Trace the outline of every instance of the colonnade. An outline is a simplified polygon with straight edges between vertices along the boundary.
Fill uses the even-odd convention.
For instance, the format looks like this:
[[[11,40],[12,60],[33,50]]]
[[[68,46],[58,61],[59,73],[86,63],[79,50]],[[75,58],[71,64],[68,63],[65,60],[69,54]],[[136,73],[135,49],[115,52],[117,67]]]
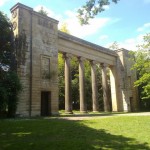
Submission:
[[[65,63],[65,112],[68,113],[72,113],[72,105],[71,88],[71,70],[70,61],[72,56],[70,54],[64,53],[63,56]],[[77,57],[79,62],[79,86],[80,104],[80,112],[82,113],[86,113],[87,111],[87,106],[85,96],[85,79],[84,68],[84,64],[85,58],[81,57]],[[98,62],[90,60],[91,67],[91,71],[92,91],[92,104],[93,112],[97,112],[99,111],[98,98],[97,79],[96,70],[96,64],[98,64]],[[106,68],[108,67],[107,64],[101,63],[100,63],[102,70],[102,81],[103,95],[104,107],[104,111],[110,111],[110,98],[108,93],[109,89],[108,88],[107,75]]]

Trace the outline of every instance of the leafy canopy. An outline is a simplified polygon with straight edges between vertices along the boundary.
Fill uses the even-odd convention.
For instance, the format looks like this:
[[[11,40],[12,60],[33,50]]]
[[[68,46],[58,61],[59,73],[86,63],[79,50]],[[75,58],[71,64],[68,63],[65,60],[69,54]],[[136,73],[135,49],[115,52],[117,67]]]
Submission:
[[[149,33],[143,38],[144,40],[144,44],[138,46],[138,51],[134,52],[131,53],[134,55],[134,59],[135,63],[132,68],[132,69],[136,69],[138,74],[138,79],[135,83],[135,86],[140,86],[142,88],[141,97],[143,99],[149,99],[150,97],[150,33]]]
[[[115,3],[116,3],[120,0],[87,0],[86,4],[84,5],[79,9],[78,10],[78,17],[81,25],[85,24],[89,24],[89,19],[91,19],[95,17],[98,13],[100,13],[105,10],[105,7],[104,6],[110,5],[110,1],[114,2]]]
[[[17,67],[16,52],[14,42],[14,38],[12,29],[12,25],[6,15],[2,14],[4,13],[0,11],[0,115],[4,113],[7,113],[7,116],[10,117],[14,117],[17,106],[18,98],[18,94],[21,89],[21,84],[17,74]]]
[[[38,12],[43,15],[46,16],[48,15],[48,12],[43,9],[43,7],[41,7],[41,8]]]

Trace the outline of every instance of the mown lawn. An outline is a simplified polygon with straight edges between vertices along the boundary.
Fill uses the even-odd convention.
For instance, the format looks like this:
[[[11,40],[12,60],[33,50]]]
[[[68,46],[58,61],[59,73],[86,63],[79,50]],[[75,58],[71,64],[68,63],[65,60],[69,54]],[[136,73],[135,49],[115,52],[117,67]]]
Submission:
[[[26,119],[4,120],[0,120],[0,150],[150,150],[150,116],[115,116],[113,117],[103,118],[97,119],[77,121],[66,120],[60,119]]]

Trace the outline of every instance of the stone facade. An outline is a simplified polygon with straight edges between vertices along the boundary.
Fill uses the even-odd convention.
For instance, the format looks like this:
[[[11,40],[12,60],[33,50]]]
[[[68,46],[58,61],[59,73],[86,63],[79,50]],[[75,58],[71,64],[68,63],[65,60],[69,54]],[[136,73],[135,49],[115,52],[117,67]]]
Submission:
[[[102,66],[103,92],[104,93],[103,97],[105,102],[105,110],[109,111],[110,109],[107,104],[109,100],[107,89],[108,90],[106,75],[106,68],[109,67],[110,69],[110,73],[112,105],[112,111],[136,111],[138,107],[137,94],[137,89],[133,88],[133,83],[136,79],[136,73],[130,70],[131,63],[128,60],[129,55],[127,50],[121,49],[123,50],[113,51],[78,38],[58,31],[57,24],[58,26],[58,21],[49,17],[42,15],[31,8],[22,4],[18,3],[11,10],[12,16],[12,20],[14,32],[16,39],[18,62],[18,73],[20,77],[23,87],[23,91],[20,95],[20,100],[18,104],[17,114],[23,116],[37,116],[44,115],[57,114],[58,112],[58,66],[58,52],[64,53],[65,65],[65,87],[66,91],[65,96],[65,104],[66,112],[72,113],[71,99],[70,90],[70,55],[76,56],[79,60],[80,97],[80,112],[86,112],[86,106],[84,96],[84,60],[86,59],[91,62],[92,82],[93,104],[93,111],[98,111],[97,100],[96,78],[95,71],[95,65],[98,64]]]
[[[58,38],[58,28],[57,30],[58,21],[48,17],[46,17],[36,12],[31,8],[21,4],[16,4],[11,10],[12,14],[12,22],[17,27],[14,27],[14,33],[17,38],[16,39],[22,41],[18,38],[22,38],[23,33],[26,38],[24,39],[27,46],[23,53],[25,53],[25,57],[20,59],[25,59],[25,63],[18,63],[18,73],[20,77],[23,86],[23,90],[20,96],[20,101],[19,101],[17,113],[26,116],[32,116],[41,115],[41,92],[49,92],[48,105],[48,114],[52,113],[53,114],[58,113],[58,87],[57,70],[57,66],[58,60],[57,62],[58,48],[57,44]]]
[[[133,84],[134,82],[137,78],[135,70],[131,70],[131,66],[133,65],[133,62],[130,57],[132,57],[131,56],[127,50],[123,49],[120,49],[115,52],[118,54],[118,59],[117,63],[118,67],[118,76],[119,78],[121,91],[120,96],[122,100],[122,110],[127,111],[137,111],[138,109],[138,97],[137,88],[135,88]]]

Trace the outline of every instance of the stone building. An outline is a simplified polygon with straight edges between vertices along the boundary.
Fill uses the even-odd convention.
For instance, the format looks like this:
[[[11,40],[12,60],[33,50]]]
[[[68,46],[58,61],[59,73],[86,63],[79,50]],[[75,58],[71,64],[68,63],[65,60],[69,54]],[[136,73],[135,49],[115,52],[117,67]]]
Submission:
[[[18,73],[21,80],[23,86],[23,90],[20,96],[20,100],[18,104],[17,114],[21,116],[47,116],[53,114],[58,114],[58,102],[59,104],[58,95],[58,52],[63,53],[65,62],[65,109],[66,113],[72,113],[71,91],[70,66],[70,60],[72,56],[78,57],[79,63],[79,78],[80,110],[82,113],[87,112],[85,96],[84,95],[85,88],[84,83],[84,60],[88,60],[91,64],[92,96],[93,107],[93,111],[99,111],[98,107],[96,75],[95,70],[95,65],[97,64],[101,65],[102,71],[103,95],[104,103],[104,107],[105,111],[110,111],[108,92],[108,85],[106,75],[106,68],[109,67],[110,71],[111,95],[112,111],[136,111],[138,107],[137,89],[133,87],[133,83],[136,79],[136,73],[130,70],[131,64],[132,63],[128,58],[130,57],[127,50],[121,49],[116,51],[112,51],[108,49],[83,40],[68,34],[58,31],[58,21],[52,18],[43,15],[35,11],[31,8],[22,4],[18,3],[11,8],[13,28],[14,32],[17,51],[18,67]]]

